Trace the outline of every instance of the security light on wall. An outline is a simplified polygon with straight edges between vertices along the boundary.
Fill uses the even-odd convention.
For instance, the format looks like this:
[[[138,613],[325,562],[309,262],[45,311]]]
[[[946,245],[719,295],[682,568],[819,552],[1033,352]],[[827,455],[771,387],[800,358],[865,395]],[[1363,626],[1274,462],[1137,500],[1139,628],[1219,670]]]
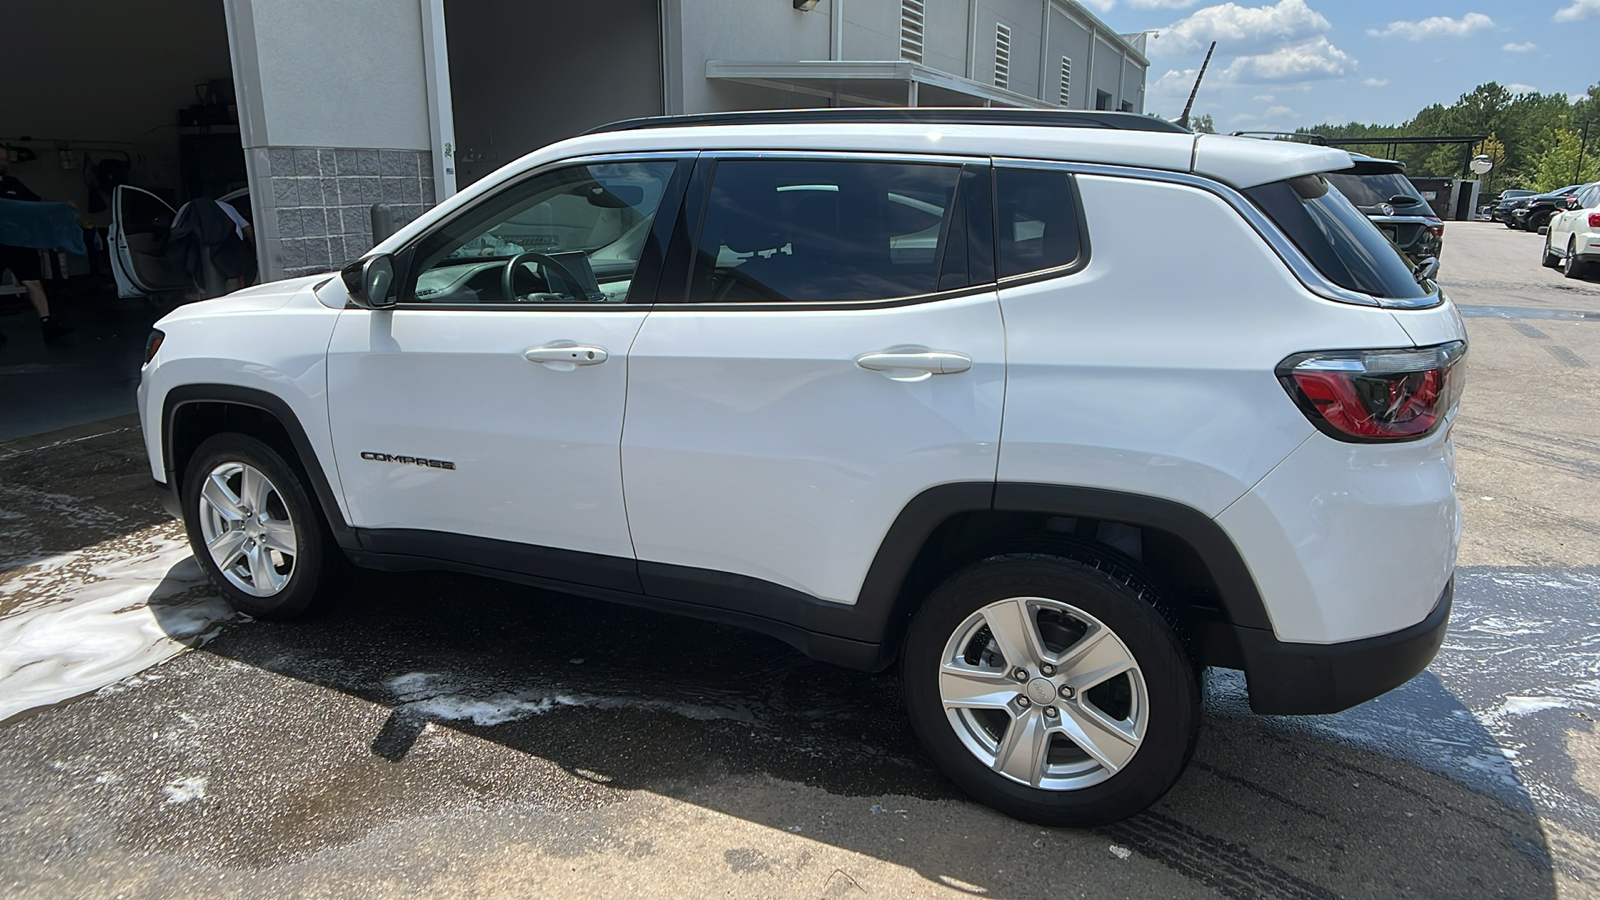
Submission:
[[[793,8],[802,12],[809,12],[817,6],[820,0],[793,0]]]

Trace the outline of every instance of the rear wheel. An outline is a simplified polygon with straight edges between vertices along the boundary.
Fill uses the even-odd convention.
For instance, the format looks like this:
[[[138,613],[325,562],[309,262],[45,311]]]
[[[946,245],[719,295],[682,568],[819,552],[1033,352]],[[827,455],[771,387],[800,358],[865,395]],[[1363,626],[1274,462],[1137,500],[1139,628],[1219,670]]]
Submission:
[[[1569,242],[1566,256],[1562,264],[1563,275],[1571,279],[1582,279],[1586,273],[1588,265],[1578,257],[1576,242],[1575,236]]]
[[[1547,234],[1542,253],[1541,264],[1546,268],[1557,268],[1561,266],[1562,262],[1562,258],[1553,252],[1549,234]]]
[[[267,444],[244,434],[226,433],[207,438],[190,458],[182,496],[187,530],[194,555],[223,595],[237,610],[258,618],[290,619],[305,612],[316,599],[320,587],[332,576],[339,561],[337,548],[295,469]]]
[[[1046,825],[1089,826],[1121,820],[1151,805],[1171,787],[1188,763],[1198,732],[1200,694],[1197,672],[1153,588],[1117,562],[1085,553],[1073,558],[1025,553],[991,558],[961,571],[936,590],[913,619],[902,661],[905,696],[911,724],[942,771],[971,796],[1014,817]]]

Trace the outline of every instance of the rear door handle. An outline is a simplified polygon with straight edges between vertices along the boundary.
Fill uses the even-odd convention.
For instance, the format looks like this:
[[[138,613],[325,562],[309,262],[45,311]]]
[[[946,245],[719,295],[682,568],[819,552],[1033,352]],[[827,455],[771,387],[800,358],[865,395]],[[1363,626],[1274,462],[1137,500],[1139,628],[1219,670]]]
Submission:
[[[581,345],[571,341],[558,341],[527,349],[523,355],[527,360],[542,364],[549,369],[557,371],[571,371],[580,366],[589,366],[604,363],[608,358],[608,352],[602,347],[587,345]]]
[[[953,374],[969,371],[972,366],[972,359],[967,355],[951,351],[937,351],[919,347],[897,347],[862,354],[856,358],[856,364],[862,368],[882,372],[892,380],[916,382],[924,380],[936,374]]]

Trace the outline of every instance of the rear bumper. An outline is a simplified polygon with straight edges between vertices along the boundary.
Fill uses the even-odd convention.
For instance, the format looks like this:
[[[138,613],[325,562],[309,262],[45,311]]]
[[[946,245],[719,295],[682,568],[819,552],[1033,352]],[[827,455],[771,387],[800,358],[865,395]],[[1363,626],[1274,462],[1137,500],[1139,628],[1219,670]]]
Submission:
[[[1435,656],[1444,639],[1453,600],[1453,577],[1428,616],[1416,625],[1390,634],[1335,644],[1309,644],[1278,641],[1270,630],[1238,627],[1233,628],[1246,673],[1251,709],[1258,714],[1307,715],[1339,712],[1399,687],[1424,670]]]

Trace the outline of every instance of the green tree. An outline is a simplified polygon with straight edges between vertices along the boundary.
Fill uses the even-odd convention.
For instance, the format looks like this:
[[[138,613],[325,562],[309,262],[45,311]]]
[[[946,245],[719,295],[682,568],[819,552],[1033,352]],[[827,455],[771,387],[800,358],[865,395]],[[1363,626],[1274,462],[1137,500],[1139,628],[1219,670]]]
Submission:
[[[1212,114],[1200,114],[1196,115],[1191,115],[1189,124],[1192,131],[1196,133],[1215,134],[1214,120]]]
[[[1591,145],[1580,159],[1581,139],[1579,133],[1564,127],[1555,129],[1551,134],[1545,148],[1535,161],[1531,182],[1535,189],[1543,191],[1554,190],[1567,185],[1600,179],[1600,153]]]
[[[1588,150],[1584,154],[1584,177],[1596,177],[1587,167],[1590,154],[1600,154],[1600,85],[1593,86],[1575,102],[1563,94],[1530,92],[1513,95],[1506,87],[1491,81],[1462,94],[1453,104],[1431,104],[1403,124],[1331,123],[1301,128],[1297,132],[1347,139],[1371,138],[1373,143],[1346,143],[1349,150],[1382,156],[1391,153],[1385,137],[1492,135],[1504,160],[1498,158],[1489,180],[1499,186],[1533,186],[1545,177],[1555,178],[1565,158],[1566,173],[1555,187],[1570,183],[1578,166],[1583,124],[1590,123]],[[1413,175],[1460,177],[1472,152],[1485,151],[1459,145],[1400,145],[1392,151]],[[1563,130],[1579,136],[1575,144],[1562,143],[1556,132]]]

